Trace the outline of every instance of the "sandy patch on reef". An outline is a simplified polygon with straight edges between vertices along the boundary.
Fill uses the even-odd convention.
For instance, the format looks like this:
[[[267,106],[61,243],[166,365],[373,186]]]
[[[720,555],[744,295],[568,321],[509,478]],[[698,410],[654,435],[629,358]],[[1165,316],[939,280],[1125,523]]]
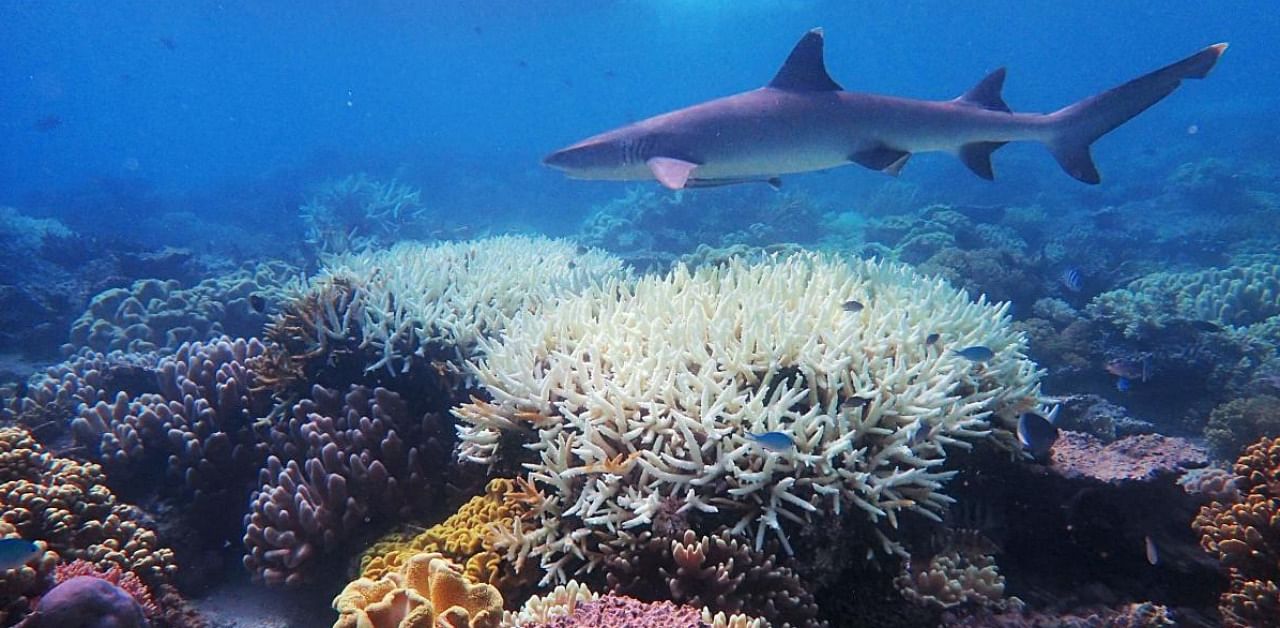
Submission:
[[[246,574],[211,590],[207,595],[190,601],[209,622],[211,628],[322,628],[332,625],[338,615],[329,607],[332,596],[328,591],[334,585],[328,584],[292,589],[254,584]]]

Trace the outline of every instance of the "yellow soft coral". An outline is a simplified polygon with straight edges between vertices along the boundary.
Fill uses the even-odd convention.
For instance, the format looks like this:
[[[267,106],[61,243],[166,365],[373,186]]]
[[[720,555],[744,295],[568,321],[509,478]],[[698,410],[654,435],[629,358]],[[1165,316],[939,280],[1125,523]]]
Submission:
[[[503,588],[512,575],[490,542],[488,529],[494,524],[510,529],[514,520],[523,512],[524,506],[507,496],[515,493],[515,485],[511,479],[498,478],[490,481],[484,494],[474,497],[462,506],[454,515],[414,537],[405,540],[403,533],[393,534],[376,544],[362,557],[361,576],[374,580],[400,568],[408,558],[423,552],[437,552],[465,566],[464,573],[471,580],[488,583]]]
[[[458,566],[439,553],[419,553],[409,558],[400,569],[388,573],[378,579],[361,578],[349,584],[333,601],[333,607],[340,615],[333,628],[490,628],[499,626],[503,615],[501,593],[492,585],[471,583]]]

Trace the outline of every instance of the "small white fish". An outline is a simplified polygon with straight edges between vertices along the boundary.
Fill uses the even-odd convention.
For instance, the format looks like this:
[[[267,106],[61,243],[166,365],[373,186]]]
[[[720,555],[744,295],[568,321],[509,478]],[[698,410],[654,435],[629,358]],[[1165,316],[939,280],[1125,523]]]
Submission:
[[[1156,545],[1150,536],[1145,537],[1145,549],[1147,561],[1154,566],[1158,564],[1158,554]]]

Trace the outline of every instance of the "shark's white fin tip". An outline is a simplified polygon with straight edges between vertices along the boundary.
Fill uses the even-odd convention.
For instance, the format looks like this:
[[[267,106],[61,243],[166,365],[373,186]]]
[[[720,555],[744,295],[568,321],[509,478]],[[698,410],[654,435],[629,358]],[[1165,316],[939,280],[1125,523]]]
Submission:
[[[698,164],[679,159],[666,157],[654,157],[647,160],[646,163],[657,180],[665,187],[672,190],[679,190],[685,188],[691,174]]]

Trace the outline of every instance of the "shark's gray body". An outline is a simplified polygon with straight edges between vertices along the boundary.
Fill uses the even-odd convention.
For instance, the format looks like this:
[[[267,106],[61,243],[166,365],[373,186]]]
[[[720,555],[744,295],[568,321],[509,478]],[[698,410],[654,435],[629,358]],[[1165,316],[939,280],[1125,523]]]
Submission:
[[[543,162],[576,178],[618,180],[655,179],[672,189],[755,181],[777,182],[778,175],[818,170],[854,163],[896,175],[912,153],[936,151],[954,152],[977,175],[991,180],[990,152],[1011,141],[1039,141],[1047,146],[1070,176],[1091,184],[1100,180],[1089,153],[1091,142],[1171,93],[1183,79],[1205,77],[1227,46],[1221,43],[1114,89],[1049,114],[1012,113],[1000,97],[1005,71],[998,69],[961,97],[948,101],[925,101],[844,91],[828,76],[823,63],[821,30],[815,28],[800,40],[775,78],[764,88],[706,102],[654,117],[586,139],[550,155]]]

